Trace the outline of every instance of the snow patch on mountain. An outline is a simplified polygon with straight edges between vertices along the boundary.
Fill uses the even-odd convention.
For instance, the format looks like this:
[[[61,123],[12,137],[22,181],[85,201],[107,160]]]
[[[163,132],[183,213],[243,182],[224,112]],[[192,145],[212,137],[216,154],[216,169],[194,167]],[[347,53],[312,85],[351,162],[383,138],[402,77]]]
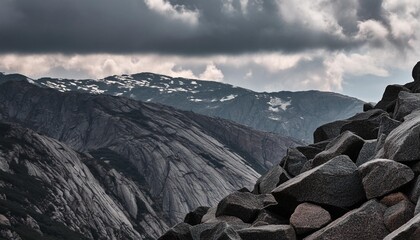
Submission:
[[[279,112],[281,108],[281,110],[286,111],[287,109],[291,104],[291,100],[287,101],[283,101],[283,100],[277,97],[271,97],[269,102],[266,103],[271,106],[268,107],[269,112],[270,111],[275,112]]]

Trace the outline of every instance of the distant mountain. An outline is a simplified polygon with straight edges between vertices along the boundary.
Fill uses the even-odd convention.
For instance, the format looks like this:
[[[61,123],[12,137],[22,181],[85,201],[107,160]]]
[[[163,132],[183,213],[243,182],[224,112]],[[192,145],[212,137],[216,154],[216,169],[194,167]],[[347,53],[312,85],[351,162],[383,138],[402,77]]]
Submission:
[[[45,78],[34,80],[37,85],[49,87],[62,91],[80,91],[98,94],[104,93],[116,96],[123,96],[147,102],[159,103],[202,114],[227,119],[259,130],[278,133],[308,142],[313,142],[312,134],[317,127],[329,122],[350,117],[357,113],[362,111],[363,102],[357,99],[335,93],[314,91],[294,92],[285,91],[270,93],[260,93],[226,84],[216,82],[177,78],[150,73],[140,73],[131,75],[113,76],[97,80],[80,80]]]
[[[0,84],[0,120],[20,124],[48,137],[16,127],[16,131],[2,133],[6,140],[0,140],[0,147],[13,147],[12,154],[0,150],[0,165],[2,171],[18,179],[29,176],[28,183],[35,179],[47,185],[50,196],[55,205],[41,213],[59,223],[77,232],[90,239],[107,236],[112,239],[111,231],[115,234],[115,239],[154,239],[175,223],[181,220],[185,213],[201,205],[211,206],[228,194],[242,187],[251,187],[260,174],[279,162],[285,154],[287,148],[298,145],[297,141],[271,133],[257,131],[230,121],[212,118],[158,104],[145,103],[122,97],[73,92],[62,93],[53,89],[38,87],[25,81],[11,81]],[[8,167],[14,160],[19,162],[18,170]],[[26,181],[18,184],[24,194]],[[119,231],[127,232],[127,236],[116,233]],[[69,147],[85,154],[74,153]],[[6,204],[0,201],[0,209]],[[9,189],[15,188],[12,182]],[[44,201],[35,203],[41,206]]]

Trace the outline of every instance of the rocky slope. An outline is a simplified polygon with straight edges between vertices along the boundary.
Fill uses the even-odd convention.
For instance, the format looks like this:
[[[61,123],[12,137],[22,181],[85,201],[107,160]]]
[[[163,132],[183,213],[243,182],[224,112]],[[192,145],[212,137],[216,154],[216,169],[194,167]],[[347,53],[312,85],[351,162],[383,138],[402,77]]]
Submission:
[[[75,150],[89,154],[94,157],[83,161],[94,177],[93,181],[97,181],[124,214],[123,219],[132,225],[135,230],[131,236],[138,240],[137,233],[144,239],[159,237],[162,231],[180,220],[189,211],[201,205],[212,205],[228,194],[244,186],[251,186],[262,172],[279,162],[284,155],[287,147],[295,146],[299,143],[289,138],[269,133],[260,132],[226,120],[209,118],[189,112],[185,112],[161,105],[143,103],[126,98],[73,92],[64,93],[51,89],[38,87],[23,81],[11,81],[0,84],[0,120],[14,122],[62,142]],[[65,175],[53,167],[57,175]],[[67,186],[56,186],[63,191]],[[72,168],[72,162],[68,162],[67,168]],[[117,235],[117,239],[124,239],[123,235]],[[87,234],[86,237],[91,238],[96,236]],[[66,161],[61,158],[56,161]]]
[[[414,81],[405,85],[392,85],[387,87],[380,102],[375,106],[365,104],[363,112],[345,120],[329,123],[318,128],[314,133],[315,143],[304,147],[291,148],[281,164],[275,166],[257,181],[252,192],[236,192],[229,195],[212,207],[201,207],[186,216],[183,223],[176,225],[159,239],[181,239],[185,240],[214,239],[248,240],[263,239],[303,239],[307,240],[322,239],[388,239],[414,240],[420,237],[420,61],[413,70]]]
[[[113,76],[98,80],[80,80],[45,78],[34,80],[35,84],[52,88],[62,91],[80,91],[98,94],[103,93],[118,96],[123,96],[143,101],[159,103],[202,114],[231,120],[244,125],[260,130],[278,133],[308,142],[312,142],[312,132],[319,126],[325,123],[350,117],[362,110],[363,102],[357,99],[334,93],[314,91],[300,92],[290,92],[260,93],[222,83],[170,77],[151,73],[140,73],[131,75]],[[5,78],[11,79],[10,75],[0,75],[0,79]]]

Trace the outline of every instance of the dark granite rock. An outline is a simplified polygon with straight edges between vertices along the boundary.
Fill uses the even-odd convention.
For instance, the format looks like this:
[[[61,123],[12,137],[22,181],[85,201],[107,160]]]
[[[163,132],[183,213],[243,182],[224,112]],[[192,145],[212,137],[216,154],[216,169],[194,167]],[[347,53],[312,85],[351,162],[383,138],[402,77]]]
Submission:
[[[206,223],[193,226],[190,229],[193,240],[209,239],[224,240],[241,240],[240,236],[238,234],[228,223],[224,222],[221,222],[217,223]]]
[[[289,225],[264,225],[266,226],[261,226],[248,228],[246,229],[238,230],[238,233],[242,239],[243,240],[267,240],[271,239],[284,240],[296,240],[296,237],[294,229]]]
[[[383,222],[383,215],[386,209],[386,207],[375,200],[370,200],[358,208],[347,213],[320,230],[303,239],[306,240],[331,239],[344,239],[371,240],[382,240],[389,232],[386,228]]]
[[[375,107],[376,109],[380,109],[384,110],[388,112],[393,112],[396,102],[398,95],[401,91],[405,91],[409,92],[411,91],[407,88],[401,85],[388,85],[386,88],[382,98]]]
[[[377,140],[367,140],[360,151],[356,161],[356,165],[359,166],[367,162],[373,158],[376,152]]]
[[[200,206],[193,211],[187,214],[184,219],[184,222],[189,224],[193,226],[201,223],[202,217],[206,214],[209,209],[209,207],[204,206]]]
[[[294,212],[291,216],[290,220],[290,224],[295,228],[297,234],[303,234],[317,230],[323,227],[328,224],[331,220],[331,216],[328,211],[319,206],[309,203],[303,203],[298,205]]]
[[[295,148],[300,152],[308,159],[312,159],[319,153],[324,150],[327,144],[324,144],[326,145],[322,147],[314,146],[308,145],[310,146],[299,146]],[[321,141],[320,143],[322,143]]]
[[[393,112],[393,117],[397,120],[401,121],[405,118],[404,117],[408,115],[414,111],[420,108],[420,94],[418,93],[411,93],[403,91],[399,93],[394,113]]]
[[[381,203],[389,207],[399,203],[400,202],[405,200],[409,201],[408,197],[402,193],[400,192],[396,192],[398,193],[392,193],[382,198]]]
[[[420,160],[420,137],[419,139],[420,131],[420,111],[416,111],[405,117],[405,121],[398,127],[393,130],[388,136],[385,141],[382,148],[377,152],[376,158],[382,158],[391,159],[399,162],[416,161]]]
[[[193,240],[192,236],[190,231],[191,225],[190,225],[186,223],[180,223],[178,224],[169,230],[163,235],[159,238],[157,239],[160,240]]]
[[[388,230],[391,232],[395,230],[406,223],[407,222],[414,216],[414,210],[415,206],[410,201],[404,200],[400,202],[399,203],[392,206],[387,209],[384,214],[384,222]]]
[[[295,176],[299,174],[303,166],[308,160],[304,154],[303,154],[295,148],[289,148],[286,156],[284,159],[283,166],[286,171],[292,176]]]
[[[412,170],[407,166],[392,160],[384,159],[375,159],[360,166],[358,169],[362,177],[363,186],[366,193],[366,197],[369,199],[373,198],[380,197],[395,190],[409,182],[414,178],[414,174]]]
[[[324,164],[301,174],[282,184],[271,192],[279,203],[269,208],[281,214],[291,214],[299,203],[310,202],[317,204],[324,204],[337,207],[349,207],[365,199],[365,195],[360,177],[355,164],[348,157],[341,158],[335,158]]]
[[[260,177],[257,181],[254,187],[253,193],[258,194],[267,194],[269,193],[279,185],[289,180],[291,178],[290,177],[283,168],[278,165],[272,167],[268,172]]]
[[[420,214],[418,214],[409,221],[388,235],[383,239],[385,240],[416,240],[420,239]]]
[[[350,122],[345,120],[340,120],[338,121],[337,121],[325,124],[317,128],[314,133],[314,143],[316,143],[335,138],[339,135],[340,135],[341,129],[341,128],[346,124]]]
[[[396,128],[401,124],[401,122],[393,119],[386,115],[385,115],[381,117],[380,125],[379,126],[378,137],[382,135],[382,134],[387,135],[388,135]]]
[[[412,72],[412,76],[415,82],[420,82],[420,60],[413,68]]]
[[[318,166],[330,160],[331,159],[340,155],[346,155],[350,157],[355,163],[359,154],[359,153],[365,142],[363,139],[349,131],[346,131],[336,138],[330,143],[329,143],[324,151],[315,156],[312,163],[313,167]]]
[[[217,207],[216,217],[224,215],[233,216],[240,218],[243,222],[248,223],[252,223],[256,218],[260,210],[267,206],[271,205],[276,203],[272,195],[255,195],[251,193],[246,193],[236,192],[229,195],[220,201]]]

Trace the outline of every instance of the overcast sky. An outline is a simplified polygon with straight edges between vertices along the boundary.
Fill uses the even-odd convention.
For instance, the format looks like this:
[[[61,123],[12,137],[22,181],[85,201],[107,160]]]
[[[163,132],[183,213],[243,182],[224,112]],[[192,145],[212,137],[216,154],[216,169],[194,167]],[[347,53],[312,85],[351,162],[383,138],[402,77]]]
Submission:
[[[7,73],[18,72],[34,78],[45,76],[72,78],[101,78],[109,75],[147,71],[174,76],[221,81],[259,91],[302,90],[315,89],[338,92],[357,97],[367,101],[378,101],[386,84],[410,82],[411,68],[420,58],[420,0],[414,0],[234,0],[9,0],[0,0],[0,70]]]

